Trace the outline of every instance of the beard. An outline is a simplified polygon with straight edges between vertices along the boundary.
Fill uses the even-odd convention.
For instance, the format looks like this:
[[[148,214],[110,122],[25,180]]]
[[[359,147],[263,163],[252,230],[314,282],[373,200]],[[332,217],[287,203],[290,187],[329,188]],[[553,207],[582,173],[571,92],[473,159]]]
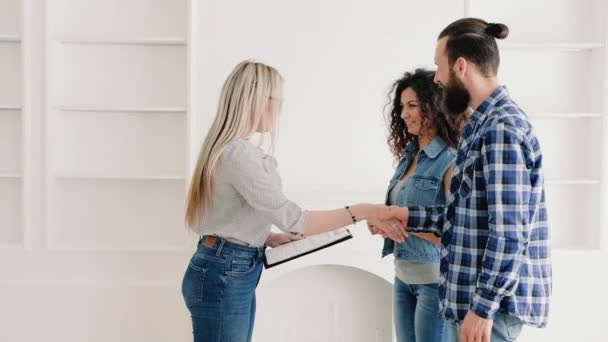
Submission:
[[[457,78],[453,71],[450,71],[450,78],[448,82],[443,88],[442,93],[442,99],[441,103],[442,111],[452,116],[458,116],[464,113],[469,106],[471,98],[470,94],[462,82],[462,81]]]

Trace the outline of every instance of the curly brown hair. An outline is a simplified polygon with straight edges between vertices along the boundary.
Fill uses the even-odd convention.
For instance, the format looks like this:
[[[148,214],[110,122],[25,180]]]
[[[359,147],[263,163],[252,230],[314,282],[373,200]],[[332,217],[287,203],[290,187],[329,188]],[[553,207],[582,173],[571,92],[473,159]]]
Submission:
[[[438,86],[434,81],[435,72],[420,68],[412,72],[406,72],[401,78],[394,82],[388,95],[389,101],[385,107],[391,107],[387,114],[387,118],[389,129],[389,136],[387,141],[392,153],[397,160],[400,160],[404,155],[405,148],[416,136],[408,132],[405,122],[401,117],[402,108],[401,101],[401,93],[410,87],[416,94],[421,110],[421,115],[423,119],[423,124],[427,127],[435,127],[438,135],[450,146],[456,148],[458,144],[464,122],[466,118],[462,116],[454,117],[447,115],[440,111],[441,92]]]

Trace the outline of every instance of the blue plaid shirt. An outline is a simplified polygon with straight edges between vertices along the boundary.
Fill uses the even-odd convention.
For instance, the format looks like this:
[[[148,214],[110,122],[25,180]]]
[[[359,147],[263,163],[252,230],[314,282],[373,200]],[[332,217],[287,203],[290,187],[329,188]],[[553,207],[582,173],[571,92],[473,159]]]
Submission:
[[[409,207],[410,215],[407,230],[419,232],[432,232],[442,236],[441,278],[439,291],[442,316],[446,319],[462,321],[469,310],[484,318],[492,319],[499,310],[518,317],[528,325],[543,327],[547,324],[552,283],[549,237],[542,165],[542,155],[539,143],[525,113],[511,100],[504,86],[494,91],[479,107],[465,127],[458,151],[447,206],[431,207]]]

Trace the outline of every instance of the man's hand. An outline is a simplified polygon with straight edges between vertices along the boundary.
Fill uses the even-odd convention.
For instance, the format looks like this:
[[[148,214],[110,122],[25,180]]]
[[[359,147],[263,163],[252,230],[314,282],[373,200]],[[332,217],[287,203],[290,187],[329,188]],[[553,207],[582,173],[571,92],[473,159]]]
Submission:
[[[302,239],[298,237],[290,234],[284,233],[270,233],[266,241],[266,245],[272,248],[294,241],[295,241]]]
[[[490,342],[492,328],[493,324],[492,320],[482,318],[477,315],[472,311],[469,311],[466,316],[461,327],[461,335],[460,342]]]

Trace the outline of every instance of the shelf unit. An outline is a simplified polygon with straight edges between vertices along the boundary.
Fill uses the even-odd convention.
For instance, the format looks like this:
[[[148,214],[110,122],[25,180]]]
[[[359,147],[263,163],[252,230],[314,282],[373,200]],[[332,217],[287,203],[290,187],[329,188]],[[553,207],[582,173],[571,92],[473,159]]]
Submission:
[[[19,36],[15,35],[0,35],[0,43],[19,43],[21,42],[21,38]]]
[[[118,175],[110,175],[78,174],[55,174],[54,178],[58,179],[67,180],[98,180],[102,181],[106,180],[108,181],[113,180],[136,181],[185,181],[185,175],[169,175],[147,176],[142,175],[140,176]]]
[[[608,44],[606,24],[608,19],[599,16],[605,11],[594,11],[595,7],[604,6],[601,1],[587,0],[587,6],[573,7],[582,13],[573,13],[569,1],[551,2],[546,1],[527,5],[527,11],[515,10],[508,4],[493,0],[476,1],[465,0],[465,16],[479,17],[490,22],[502,22],[510,26],[510,35],[506,40],[498,42],[501,53],[501,69],[498,77],[506,84],[514,99],[527,111],[537,133],[543,150],[546,191],[553,248],[559,250],[583,250],[587,251],[604,250],[608,247],[608,215],[603,213],[608,205],[607,187],[608,179],[608,141],[605,137],[608,127],[607,53],[605,48]],[[546,5],[552,7],[553,20],[560,23],[560,28],[535,27],[531,18],[544,15],[542,8]]]
[[[0,105],[0,111],[19,111],[21,110],[21,106],[15,105]]]
[[[21,179],[22,177],[22,175],[18,173],[0,173],[0,179]]]
[[[60,0],[47,11],[46,50],[48,72],[46,92],[46,158],[45,245],[50,251],[93,252],[183,252],[188,243],[183,221],[183,209],[186,190],[186,163],[188,116],[186,105],[187,81],[187,10],[185,1],[169,2],[121,2],[111,6],[98,2],[83,6],[71,1]],[[90,17],[93,12],[98,13],[92,21],[84,22],[79,18]],[[125,12],[115,13],[112,8],[120,8]],[[172,15],[162,15],[170,10]]]
[[[24,132],[21,103],[21,91],[23,80],[23,56],[21,40],[21,1],[11,1],[6,3],[0,18],[3,22],[0,28],[0,213],[0,251],[18,251],[24,249],[26,244],[24,220],[24,199],[23,160]]]
[[[115,108],[99,106],[97,107],[73,106],[59,105],[55,107],[56,110],[64,112],[98,112],[121,113],[186,113],[186,107],[172,107],[162,108],[156,107],[157,108],[146,107],[148,108],[140,107],[133,107],[129,108],[123,107],[113,107]]]
[[[135,45],[144,46],[148,45],[169,46],[186,46],[187,42],[185,38],[179,37],[165,37],[143,38],[123,38],[115,39],[103,37],[57,37],[53,40],[61,44],[86,45]]]

